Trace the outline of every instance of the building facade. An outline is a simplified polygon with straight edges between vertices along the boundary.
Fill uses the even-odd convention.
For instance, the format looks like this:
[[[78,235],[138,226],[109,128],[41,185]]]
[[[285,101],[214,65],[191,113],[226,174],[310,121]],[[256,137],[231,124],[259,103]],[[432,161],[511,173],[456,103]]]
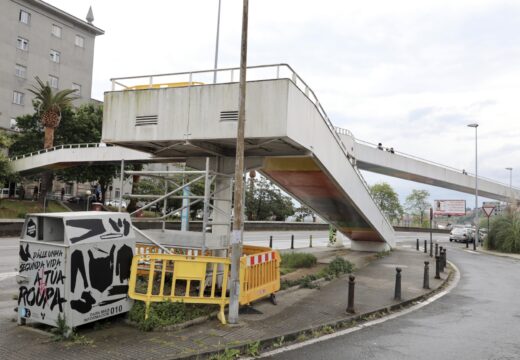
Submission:
[[[0,5],[0,56],[0,128],[16,130],[15,117],[33,113],[32,100],[34,96],[27,90],[36,84],[35,77],[37,76],[56,90],[71,89],[77,89],[77,105],[90,101],[92,82],[92,77],[95,37],[105,32],[92,24],[93,18],[89,10],[88,21],[84,21],[40,0],[1,0]]]

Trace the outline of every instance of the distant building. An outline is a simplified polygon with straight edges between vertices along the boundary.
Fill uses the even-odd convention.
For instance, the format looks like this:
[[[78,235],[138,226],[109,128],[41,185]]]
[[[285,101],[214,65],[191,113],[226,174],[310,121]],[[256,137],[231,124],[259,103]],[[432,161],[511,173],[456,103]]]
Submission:
[[[1,0],[0,6],[0,128],[16,130],[15,117],[33,112],[32,102],[33,96],[26,90],[36,83],[34,79],[37,76],[52,87],[60,90],[69,88],[76,89],[79,97],[78,104],[90,101],[95,37],[104,34],[104,31],[94,26],[92,13],[89,9],[86,22],[40,0]]]

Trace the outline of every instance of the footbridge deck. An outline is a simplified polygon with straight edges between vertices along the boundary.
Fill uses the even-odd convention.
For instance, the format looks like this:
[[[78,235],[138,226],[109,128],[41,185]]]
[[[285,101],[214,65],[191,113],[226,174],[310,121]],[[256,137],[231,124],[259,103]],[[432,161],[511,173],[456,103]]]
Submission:
[[[371,197],[367,186],[358,170],[352,165],[347,149],[312,91],[287,64],[249,68],[248,73],[246,109],[245,146],[246,166],[251,169],[256,168],[301,202],[307,205],[357,243],[382,244],[381,249],[394,243],[394,229]],[[238,106],[238,83],[233,80],[236,69],[219,70],[220,83],[204,85],[213,75],[213,71],[135,78],[113,79],[114,90],[105,94],[103,130],[103,141],[165,157],[184,157],[189,159],[208,156],[229,158],[235,155]],[[137,84],[187,82],[189,86],[183,86],[141,89]]]

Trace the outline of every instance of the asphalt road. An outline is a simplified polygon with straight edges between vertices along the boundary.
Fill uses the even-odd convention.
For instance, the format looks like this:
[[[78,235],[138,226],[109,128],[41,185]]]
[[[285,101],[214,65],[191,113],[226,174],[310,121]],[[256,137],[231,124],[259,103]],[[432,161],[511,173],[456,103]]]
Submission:
[[[386,359],[458,359],[520,359],[520,264],[518,260],[503,258],[465,250],[465,244],[448,244],[448,258],[459,268],[461,277],[457,287],[440,299],[413,312],[349,334],[270,357],[270,359],[298,360],[311,359]]]

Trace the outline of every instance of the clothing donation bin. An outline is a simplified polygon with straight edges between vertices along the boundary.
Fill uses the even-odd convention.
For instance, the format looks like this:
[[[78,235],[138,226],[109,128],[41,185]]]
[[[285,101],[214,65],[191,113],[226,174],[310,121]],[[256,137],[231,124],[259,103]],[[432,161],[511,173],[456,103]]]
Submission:
[[[59,315],[70,328],[129,311],[133,302],[128,296],[128,281],[130,277],[130,269],[135,246],[135,237],[129,214],[114,212],[68,212],[57,213],[27,214],[21,237],[19,253],[19,270],[18,323],[23,325],[27,319],[56,327]]]

